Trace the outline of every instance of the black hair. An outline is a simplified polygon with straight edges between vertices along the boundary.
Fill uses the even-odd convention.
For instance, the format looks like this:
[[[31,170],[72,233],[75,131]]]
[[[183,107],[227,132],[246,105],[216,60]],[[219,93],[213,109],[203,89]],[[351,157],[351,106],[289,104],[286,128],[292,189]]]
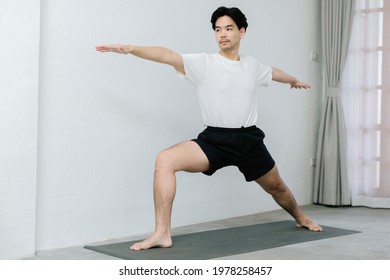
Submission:
[[[234,7],[229,8],[222,6],[216,9],[212,15],[211,20],[213,30],[215,30],[215,26],[216,22],[220,17],[227,16],[231,17],[238,27],[239,29],[243,28],[246,30],[248,26],[247,20],[244,14],[238,8]]]

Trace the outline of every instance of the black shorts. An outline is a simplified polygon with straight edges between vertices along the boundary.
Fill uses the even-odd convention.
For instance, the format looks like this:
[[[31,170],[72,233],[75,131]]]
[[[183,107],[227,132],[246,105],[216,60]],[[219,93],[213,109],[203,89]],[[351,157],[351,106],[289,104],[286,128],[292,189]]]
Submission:
[[[275,166],[275,162],[271,156],[263,142],[265,135],[263,131],[255,126],[245,128],[225,128],[207,127],[203,132],[199,134],[197,139],[193,139],[201,148],[206,155],[209,161],[210,169],[203,173],[207,175],[211,175],[221,168],[228,166],[237,166],[240,171],[244,174],[246,181],[252,181],[257,179],[268,172]]]

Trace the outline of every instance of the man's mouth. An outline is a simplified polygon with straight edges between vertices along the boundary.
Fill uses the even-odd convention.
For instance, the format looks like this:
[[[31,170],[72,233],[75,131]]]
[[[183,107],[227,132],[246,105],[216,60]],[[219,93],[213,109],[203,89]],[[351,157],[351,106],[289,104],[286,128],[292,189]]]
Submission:
[[[229,43],[231,41],[227,40],[224,40],[220,41],[220,44]]]

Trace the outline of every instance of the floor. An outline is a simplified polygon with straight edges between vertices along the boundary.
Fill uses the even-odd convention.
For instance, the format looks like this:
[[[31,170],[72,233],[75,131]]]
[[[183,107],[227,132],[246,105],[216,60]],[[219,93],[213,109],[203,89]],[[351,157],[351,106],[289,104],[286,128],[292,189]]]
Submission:
[[[361,233],[339,237],[303,243],[226,257],[219,259],[230,260],[257,260],[261,259],[274,260],[390,260],[390,209],[374,209],[362,207],[329,207],[317,205],[309,205],[300,207],[304,212],[319,224],[329,226],[360,231]],[[291,219],[283,210],[277,210],[269,212],[194,225],[183,227],[173,229],[173,235],[215,229],[270,222]],[[37,252],[35,257],[28,259],[33,260],[113,260],[117,258],[87,250],[81,247],[73,247],[48,251]],[[125,239],[105,241],[99,244],[111,243],[144,238],[146,236],[130,236]],[[87,244],[90,245],[99,245],[97,244]]]

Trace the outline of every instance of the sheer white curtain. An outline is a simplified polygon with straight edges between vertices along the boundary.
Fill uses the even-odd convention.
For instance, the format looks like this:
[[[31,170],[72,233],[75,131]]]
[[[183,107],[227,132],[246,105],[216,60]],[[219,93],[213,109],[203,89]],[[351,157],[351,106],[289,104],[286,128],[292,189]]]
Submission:
[[[352,195],[352,205],[359,206],[390,208],[390,0],[356,0],[356,9],[347,59],[346,66],[341,85],[342,89],[342,101],[346,125],[347,167],[349,187]]]

